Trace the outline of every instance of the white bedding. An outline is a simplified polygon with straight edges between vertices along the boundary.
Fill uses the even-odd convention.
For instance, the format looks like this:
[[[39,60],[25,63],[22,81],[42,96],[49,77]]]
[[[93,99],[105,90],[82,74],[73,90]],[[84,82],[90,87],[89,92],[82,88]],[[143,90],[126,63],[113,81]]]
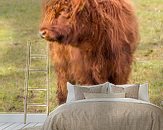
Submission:
[[[38,129],[39,130],[163,130],[163,110],[155,105],[152,104],[144,101],[134,99],[126,98],[103,98],[99,99],[90,99],[80,100],[69,103],[64,104],[56,108],[50,115],[46,120],[42,128]]]

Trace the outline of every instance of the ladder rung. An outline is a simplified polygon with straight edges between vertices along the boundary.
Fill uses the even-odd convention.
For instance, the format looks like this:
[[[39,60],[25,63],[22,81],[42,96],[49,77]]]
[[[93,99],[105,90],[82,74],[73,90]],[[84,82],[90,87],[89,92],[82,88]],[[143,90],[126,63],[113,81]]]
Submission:
[[[29,91],[47,91],[47,89],[43,88],[28,88]]]
[[[36,106],[41,107],[46,107],[48,105],[44,104],[39,104],[29,103],[31,104],[27,104],[27,106],[35,106],[38,107]]]
[[[29,71],[40,72],[48,72],[48,70],[44,69],[29,69]]]
[[[47,55],[35,54],[31,54],[31,58],[47,58],[48,56]]]

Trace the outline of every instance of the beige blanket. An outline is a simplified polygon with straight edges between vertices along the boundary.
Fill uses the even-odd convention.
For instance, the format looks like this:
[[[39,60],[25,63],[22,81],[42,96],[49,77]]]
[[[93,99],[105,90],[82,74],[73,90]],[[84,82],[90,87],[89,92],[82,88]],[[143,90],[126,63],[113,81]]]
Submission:
[[[122,98],[119,98],[115,99],[90,99],[78,101],[72,102],[74,103],[64,104],[62,105],[52,112],[45,122],[42,129],[45,130],[163,130],[163,110],[160,108],[156,106],[149,103],[134,99]]]

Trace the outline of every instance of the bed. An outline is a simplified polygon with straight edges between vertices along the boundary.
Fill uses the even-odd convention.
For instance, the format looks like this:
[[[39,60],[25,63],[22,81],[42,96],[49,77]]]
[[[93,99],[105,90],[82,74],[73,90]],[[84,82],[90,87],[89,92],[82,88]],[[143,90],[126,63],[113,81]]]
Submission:
[[[88,96],[86,99],[74,100],[75,94],[74,97],[72,92],[71,95],[68,95],[68,100],[72,99],[66,103],[59,106],[53,111],[51,113],[47,119],[42,127],[33,129],[34,130],[163,130],[163,110],[157,106],[149,102],[140,100],[141,99],[127,98],[120,98],[116,97],[112,98],[106,98],[106,92],[104,97],[102,98],[99,97],[100,94],[95,93],[96,97],[91,97],[87,95]],[[109,91],[106,84],[105,84],[103,88],[104,89],[99,89],[99,86],[94,86],[96,87],[91,88],[91,91],[102,91]],[[128,94],[128,96],[132,96],[132,94],[129,94],[129,90],[131,93],[131,87],[128,91],[125,86],[126,91]],[[83,89],[82,87],[83,92],[89,92],[87,88]],[[81,98],[83,95],[79,94],[77,95]],[[84,93],[84,96],[85,96],[86,93]],[[119,87],[117,90],[119,91]],[[140,89],[140,84],[139,87]],[[80,92],[81,94],[81,89]],[[98,99],[97,97],[98,94]],[[143,98],[146,99],[148,98]]]
[[[76,101],[72,103],[70,103],[64,104],[60,106],[50,114],[50,115],[45,122],[42,129],[45,130],[163,130],[163,111],[158,107],[150,103],[134,99],[124,98],[109,98],[111,99],[105,98],[99,99],[88,99]]]

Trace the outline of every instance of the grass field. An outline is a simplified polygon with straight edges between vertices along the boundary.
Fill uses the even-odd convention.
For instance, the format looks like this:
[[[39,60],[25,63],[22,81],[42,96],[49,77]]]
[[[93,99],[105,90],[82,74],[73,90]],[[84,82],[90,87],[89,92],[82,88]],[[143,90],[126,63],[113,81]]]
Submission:
[[[0,91],[0,112],[23,112],[23,104],[24,82],[24,71],[26,59],[26,44],[29,40],[33,42],[34,53],[45,53],[44,49],[46,45],[45,41],[43,41],[38,37],[38,33],[40,14],[40,0],[14,0],[10,1],[4,0],[0,0]],[[141,83],[148,82],[150,86],[150,101],[160,106],[160,101],[163,101],[163,7],[162,0],[134,0],[135,6],[136,4],[137,14],[139,19],[141,39],[139,46],[135,54],[135,59],[133,65],[133,69],[129,83]],[[50,106],[51,110],[56,106],[55,97],[55,75],[53,71],[51,74],[51,87]],[[30,82],[30,86],[34,87],[39,84],[43,84],[44,74],[33,74]],[[45,95],[42,93],[30,93],[30,99],[34,101],[42,102],[45,100],[37,97],[42,97]],[[30,112],[41,112],[45,109],[34,108],[30,108]],[[34,61],[34,66],[38,65],[43,66],[45,62],[41,61]],[[53,66],[50,67],[53,68]]]

